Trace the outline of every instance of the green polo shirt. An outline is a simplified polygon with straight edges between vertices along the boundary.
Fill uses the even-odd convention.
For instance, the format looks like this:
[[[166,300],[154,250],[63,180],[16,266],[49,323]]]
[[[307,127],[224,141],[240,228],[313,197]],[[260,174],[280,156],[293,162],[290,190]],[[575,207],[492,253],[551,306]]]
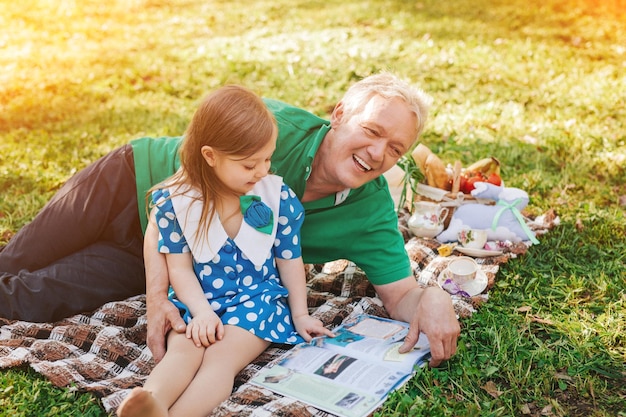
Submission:
[[[175,173],[179,166],[178,150],[182,137],[168,137],[154,138],[144,137],[130,141],[133,151],[134,165],[137,189],[138,209],[142,230],[145,232],[147,225],[147,218],[146,199],[148,190],[153,186],[161,182]]]
[[[304,262],[318,264],[339,259],[350,259],[365,272],[371,282],[378,285],[393,282],[411,275],[410,264],[398,226],[394,205],[385,180],[382,176],[356,189],[350,190],[348,194],[334,195],[303,204],[305,209],[305,220],[301,230],[301,242]],[[281,176],[301,199],[304,192],[314,156],[329,129],[329,122],[303,110],[275,100],[266,99],[265,103],[275,116],[279,127],[279,134],[276,150],[272,157],[272,171]],[[131,142],[134,152],[140,218],[144,229],[146,224],[145,193],[152,186],[174,173],[178,165],[177,155],[180,138],[162,138],[158,139],[142,138]]]

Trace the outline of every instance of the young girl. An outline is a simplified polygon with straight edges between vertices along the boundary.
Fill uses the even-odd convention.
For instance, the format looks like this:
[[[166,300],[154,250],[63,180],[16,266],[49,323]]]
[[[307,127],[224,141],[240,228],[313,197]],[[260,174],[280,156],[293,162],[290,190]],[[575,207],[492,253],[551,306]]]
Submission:
[[[186,132],[180,151],[181,168],[176,174],[153,189],[150,227],[159,229],[159,251],[165,253],[172,289],[169,297],[179,308],[187,323],[186,333],[169,332],[167,353],[151,373],[143,388],[135,388],[118,408],[118,416],[205,416],[231,394],[236,374],[266,349],[271,342],[294,344],[321,334],[332,335],[320,321],[308,315],[304,271],[299,242],[299,233],[304,215],[303,207],[279,176],[268,175],[271,156],[276,146],[277,128],[273,117],[260,98],[248,90],[237,86],[225,86],[208,95],[196,112]]]

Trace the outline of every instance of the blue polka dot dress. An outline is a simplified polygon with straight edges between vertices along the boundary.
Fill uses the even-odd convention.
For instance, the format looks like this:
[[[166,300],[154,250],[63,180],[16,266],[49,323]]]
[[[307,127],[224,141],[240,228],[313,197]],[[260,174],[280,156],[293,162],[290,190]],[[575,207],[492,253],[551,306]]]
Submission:
[[[287,300],[288,291],[281,283],[275,260],[276,257],[287,259],[301,257],[299,241],[301,224],[304,218],[304,209],[292,190],[282,182],[280,177],[268,174],[249,194],[259,195],[262,201],[273,210],[274,222],[273,232],[269,234],[261,233],[243,222],[237,236],[233,239],[226,234],[216,215],[203,238],[199,238],[202,234],[195,233],[199,220],[201,205],[197,198],[200,194],[191,188],[182,193],[165,188],[154,191],[152,197],[156,209],[156,219],[159,231],[159,251],[163,253],[177,253],[192,252],[194,270],[208,301],[223,323],[241,327],[269,342],[295,344],[303,341],[296,331],[291,319],[291,315]],[[191,320],[190,312],[170,287],[170,299],[180,310],[186,322]]]

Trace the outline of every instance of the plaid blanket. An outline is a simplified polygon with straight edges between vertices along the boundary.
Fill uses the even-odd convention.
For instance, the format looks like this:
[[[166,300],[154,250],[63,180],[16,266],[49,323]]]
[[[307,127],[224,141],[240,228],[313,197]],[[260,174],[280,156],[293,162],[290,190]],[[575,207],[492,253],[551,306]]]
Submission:
[[[108,303],[94,312],[78,315],[53,323],[37,323],[0,319],[0,369],[28,365],[58,386],[93,393],[99,397],[106,411],[113,412],[133,387],[142,385],[155,364],[146,343],[146,316],[145,295],[140,295],[126,300]],[[351,262],[341,260],[321,265],[307,265],[308,296],[310,313],[322,320],[327,327],[334,327],[350,315],[364,313],[387,317],[386,312],[364,273]],[[234,393],[213,412],[215,416],[240,415],[325,416],[329,414],[312,407],[249,384],[248,380],[261,368],[279,357],[290,346],[274,344],[236,376]],[[417,279],[422,286],[437,285],[437,278],[449,261],[459,254],[455,252],[449,257],[438,256],[436,240],[412,238],[405,243]],[[488,290],[492,287],[500,265],[524,253],[527,248],[523,243],[510,246],[501,256],[477,259],[481,269],[486,273],[489,281],[485,292],[469,299],[453,296],[455,310],[460,317],[467,317],[488,299]]]

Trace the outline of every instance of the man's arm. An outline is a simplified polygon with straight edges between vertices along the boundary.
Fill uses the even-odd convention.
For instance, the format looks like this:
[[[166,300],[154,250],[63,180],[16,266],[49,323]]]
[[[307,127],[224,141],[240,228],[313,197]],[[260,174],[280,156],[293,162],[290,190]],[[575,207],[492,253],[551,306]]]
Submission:
[[[455,353],[457,341],[460,334],[460,326],[455,313],[450,295],[438,287],[421,288],[413,276],[389,284],[375,285],[375,289],[392,318],[410,323],[410,329],[403,344],[399,349],[401,353],[405,353],[414,347],[418,340],[420,332],[426,334],[430,343],[431,355],[430,366],[437,367],[442,361],[450,359]]]
[[[146,278],[147,333],[147,343],[156,362],[160,361],[165,353],[165,337],[170,328],[180,333],[185,331],[186,327],[177,308],[168,300],[167,296],[169,285],[169,279],[165,255],[158,252],[158,230],[154,222],[153,214],[148,223],[144,239],[144,258]]]

